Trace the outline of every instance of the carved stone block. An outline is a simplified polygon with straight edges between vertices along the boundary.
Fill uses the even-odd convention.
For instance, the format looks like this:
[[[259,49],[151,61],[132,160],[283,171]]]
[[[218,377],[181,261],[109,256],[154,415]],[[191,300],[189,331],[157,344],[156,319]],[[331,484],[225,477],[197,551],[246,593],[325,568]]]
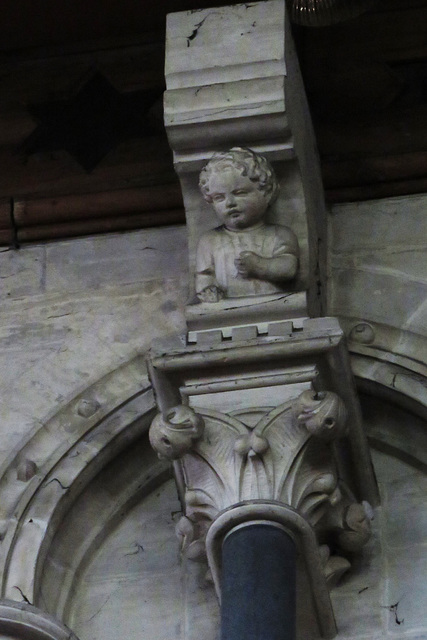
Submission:
[[[263,155],[274,165],[281,188],[277,200],[269,209],[265,223],[290,227],[299,241],[299,266],[291,289],[291,293],[308,290],[308,314],[316,315],[325,297],[322,287],[324,254],[326,248],[325,211],[319,166],[313,151],[315,143],[284,0],[268,1],[176,13],[168,15],[165,73],[167,88],[164,101],[165,123],[170,144],[174,154],[174,164],[180,178],[187,220],[191,280],[190,299],[194,297],[193,277],[196,270],[196,251],[201,238],[218,224],[214,212],[204,200],[198,189],[198,175],[213,154],[236,146],[248,148]],[[246,291],[246,295],[257,296],[285,290],[282,286],[275,289]],[[249,259],[243,258],[239,270],[252,268]],[[307,305],[298,309],[298,315],[307,315]],[[204,302],[217,302],[218,296],[206,297]],[[216,314],[216,309],[212,306],[206,315]],[[237,289],[237,296],[245,296],[245,291]],[[198,321],[203,323],[204,315],[199,314]],[[257,322],[263,316],[261,310]]]

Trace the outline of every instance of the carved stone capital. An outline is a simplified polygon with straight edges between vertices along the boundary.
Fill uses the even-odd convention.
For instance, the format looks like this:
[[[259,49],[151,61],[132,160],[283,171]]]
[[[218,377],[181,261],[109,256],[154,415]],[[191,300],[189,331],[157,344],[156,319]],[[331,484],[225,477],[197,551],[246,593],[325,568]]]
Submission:
[[[370,539],[370,517],[365,500],[378,504],[378,496],[360,411],[341,329],[333,318],[317,318],[204,330],[189,332],[186,341],[176,338],[159,342],[150,352],[149,369],[161,413],[153,420],[149,439],[159,455],[172,460],[184,513],[176,528],[184,555],[189,559],[208,562],[219,598],[222,539],[237,526],[267,521],[284,528],[298,549],[298,570],[302,580],[308,582],[323,637],[333,637],[336,631],[328,590],[350,567],[353,555]]]
[[[334,392],[305,390],[295,399],[285,403],[272,410],[261,411],[262,416],[255,426],[250,426],[236,416],[212,410],[195,409],[181,405],[155,417],[150,430],[150,441],[160,456],[175,460],[176,468],[184,483],[185,514],[177,526],[177,533],[181,539],[184,553],[192,559],[203,559],[205,555],[204,541],[210,525],[220,512],[244,501],[272,501],[295,509],[316,531],[321,544],[326,545],[323,553],[325,574],[331,581],[351,565],[347,560],[329,556],[329,545],[345,554],[359,550],[369,537],[369,521],[362,505],[358,504],[350,490],[340,479],[332,442],[345,435],[347,427],[347,413],[343,400]]]

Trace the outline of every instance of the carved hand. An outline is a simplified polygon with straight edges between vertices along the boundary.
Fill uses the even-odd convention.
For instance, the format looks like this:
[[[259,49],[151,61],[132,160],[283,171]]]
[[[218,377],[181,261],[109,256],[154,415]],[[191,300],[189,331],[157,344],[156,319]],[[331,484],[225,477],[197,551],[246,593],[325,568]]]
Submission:
[[[259,277],[259,270],[260,264],[263,260],[263,258],[252,252],[248,251],[240,252],[240,256],[235,261],[235,265],[238,273],[241,277],[246,278],[255,277]]]
[[[239,275],[244,278],[258,278],[263,280],[280,281],[288,280],[294,278],[297,272],[298,260],[296,256],[292,254],[285,254],[269,258],[263,257],[249,251],[243,251],[235,261],[236,268]]]
[[[211,285],[198,292],[197,295],[198,299],[202,302],[217,302],[225,297],[225,293],[223,289],[215,285]]]

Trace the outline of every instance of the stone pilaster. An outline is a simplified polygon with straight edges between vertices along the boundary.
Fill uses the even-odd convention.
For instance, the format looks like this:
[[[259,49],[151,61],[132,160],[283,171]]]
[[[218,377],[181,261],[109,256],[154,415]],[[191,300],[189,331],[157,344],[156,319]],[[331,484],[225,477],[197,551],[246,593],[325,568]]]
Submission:
[[[378,494],[343,335],[336,319],[320,317],[325,294],[325,208],[315,143],[284,0],[271,0],[169,15],[167,28],[165,122],[183,192],[189,237],[190,299],[187,309],[188,333],[154,344],[149,357],[149,370],[160,412],[151,424],[150,441],[160,457],[172,460],[184,513],[176,530],[188,558],[207,561],[220,600],[223,568],[222,544],[241,527],[252,526],[270,532],[276,527],[296,545],[299,567],[311,593],[321,635],[333,638],[336,628],[328,590],[350,566],[352,557],[370,537],[370,504],[378,504]],[[234,624],[226,613],[225,638]],[[295,580],[291,580],[287,601],[292,602]]]

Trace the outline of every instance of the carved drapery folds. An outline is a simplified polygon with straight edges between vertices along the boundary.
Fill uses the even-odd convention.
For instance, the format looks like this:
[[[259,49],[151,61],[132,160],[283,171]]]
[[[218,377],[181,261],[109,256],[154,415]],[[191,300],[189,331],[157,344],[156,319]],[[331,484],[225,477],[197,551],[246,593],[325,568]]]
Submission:
[[[197,560],[205,557],[204,541],[209,527],[218,514],[233,505],[253,500],[274,501],[292,507],[313,526],[318,534],[326,577],[331,581],[351,566],[348,561],[336,554],[331,557],[329,545],[345,553],[359,550],[369,537],[370,526],[363,505],[358,504],[351,491],[340,479],[331,443],[344,435],[347,427],[347,413],[342,399],[335,392],[306,390],[295,399],[266,412],[254,426],[249,426],[235,416],[212,410],[195,410],[188,406],[180,405],[156,416],[150,430],[150,440],[159,456],[178,461],[185,487],[185,514],[178,523],[177,534],[181,538],[183,552],[190,558]]]

